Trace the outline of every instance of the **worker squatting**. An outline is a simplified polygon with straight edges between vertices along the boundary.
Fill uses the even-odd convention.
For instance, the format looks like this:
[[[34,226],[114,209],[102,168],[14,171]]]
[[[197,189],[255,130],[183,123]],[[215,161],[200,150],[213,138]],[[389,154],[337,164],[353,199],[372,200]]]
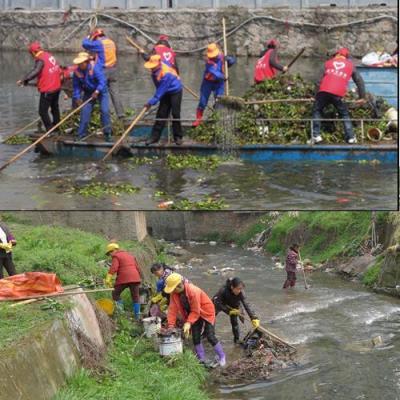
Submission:
[[[109,102],[109,94],[118,118],[124,119],[124,112],[117,86],[117,50],[114,41],[105,35],[104,30],[96,28],[87,38],[83,39],[82,46],[85,52],[80,52],[74,60],[72,66],[61,68],[52,54],[44,50],[38,41],[33,43],[28,48],[35,61],[34,69],[16,83],[23,85],[36,78],[36,84],[40,93],[39,114],[47,131],[60,121],[60,115],[58,102],[61,88],[72,79],[72,103],[74,108],[83,104],[81,111],[77,139],[81,140],[86,137],[94,103],[99,102],[104,137],[106,141],[111,141],[112,131]],[[162,34],[149,55],[141,51],[145,60],[144,67],[149,70],[156,89],[154,94],[143,107],[147,110],[158,104],[156,119],[150,136],[146,141],[147,146],[158,142],[167,119],[172,115],[172,128],[175,145],[182,145],[181,109],[183,84],[181,80],[175,54],[166,36]],[[358,104],[365,102],[365,89],[363,80],[356,70],[350,58],[349,50],[341,47],[325,64],[325,69],[315,99],[312,115],[313,119],[311,143],[319,143],[323,140],[320,133],[322,113],[324,108],[331,104],[336,108],[343,121],[346,142],[353,144],[356,140],[347,106],[343,101],[349,80],[353,79],[358,89],[359,97]],[[204,71],[200,91],[200,97],[193,126],[196,127],[202,123],[204,111],[212,93],[216,101],[214,107],[218,106],[218,98],[224,94],[227,68],[236,63],[235,58],[224,54],[215,42],[207,46]],[[279,42],[274,39],[268,41],[254,68],[254,83],[258,84],[268,79],[273,79],[280,72],[285,73],[289,67],[281,65],[278,60]],[[51,109],[52,119],[48,116]]]
[[[250,319],[254,330],[260,326],[260,320],[246,299],[244,291],[245,286],[241,279],[237,277],[229,278],[211,299],[203,290],[178,273],[173,268],[161,263],[151,265],[151,272],[157,279],[155,294],[151,299],[150,316],[159,316],[168,329],[181,328],[186,339],[191,334],[196,355],[200,362],[206,364],[206,355],[202,341],[203,337],[210,343],[216,354],[216,365],[224,366],[226,362],[226,357],[221,344],[216,335],[215,330],[216,317],[219,312],[223,312],[229,316],[232,329],[234,343],[241,344],[240,335],[239,320]],[[105,279],[105,285],[113,288],[112,297],[118,308],[123,309],[121,294],[125,289],[129,289],[131,294],[133,312],[136,320],[140,319],[140,313],[139,290],[143,277],[142,271],[133,255],[122,249],[114,242],[107,245],[106,254],[112,257],[112,262]],[[296,271],[299,266],[299,246],[295,244],[289,249],[286,261],[287,279],[284,284],[283,288],[294,287],[296,280]],[[113,275],[117,276],[113,285]]]

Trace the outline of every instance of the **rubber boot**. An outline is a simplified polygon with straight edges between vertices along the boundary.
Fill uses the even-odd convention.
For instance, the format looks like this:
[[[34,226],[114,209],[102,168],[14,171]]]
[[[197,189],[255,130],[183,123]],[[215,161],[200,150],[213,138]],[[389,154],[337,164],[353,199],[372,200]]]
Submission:
[[[219,364],[222,367],[226,365],[226,357],[221,344],[219,342],[214,346],[214,350],[217,356]]]
[[[140,303],[134,303],[132,309],[133,307],[134,316],[135,320],[139,320],[140,318]]]
[[[123,301],[122,300],[118,300],[114,303],[116,303],[116,307],[119,312],[122,312],[124,309]]]
[[[201,344],[195,345],[195,349],[196,355],[198,359],[201,363],[205,363],[206,360],[204,347],[203,344],[199,343]]]
[[[235,344],[239,344],[240,342],[240,331],[239,326],[232,326],[232,331],[234,338],[234,342]]]
[[[195,127],[199,126],[201,124],[203,116],[203,113],[204,111],[200,109],[197,109],[196,112],[196,121],[193,122],[192,126]]]

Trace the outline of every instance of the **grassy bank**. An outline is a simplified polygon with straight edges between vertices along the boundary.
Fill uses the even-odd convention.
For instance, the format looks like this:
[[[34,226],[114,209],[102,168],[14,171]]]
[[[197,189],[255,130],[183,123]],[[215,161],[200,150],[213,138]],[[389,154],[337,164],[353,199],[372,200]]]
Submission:
[[[272,224],[272,228],[265,245],[265,251],[275,255],[284,256],[288,247],[295,242],[302,244],[301,253],[303,258],[308,258],[315,263],[322,263],[340,256],[356,256],[360,247],[370,234],[371,218],[371,212],[330,212],[301,212],[296,215],[288,213],[283,213],[272,223],[272,217],[267,215],[249,229],[233,239],[241,246],[256,234],[263,231]],[[388,213],[381,212],[377,214],[377,228],[386,220]]]
[[[13,218],[5,218],[5,220],[17,239],[17,245],[13,252],[13,258],[18,273],[33,271],[55,273],[61,281],[63,286],[72,284],[87,285],[102,281],[107,271],[105,249],[107,242],[102,236],[71,228],[45,225],[33,226]],[[11,308],[8,303],[0,303],[0,320],[5,322],[0,323],[0,344],[22,337],[37,325],[56,317],[57,307],[48,307],[50,304],[33,304]],[[121,246],[135,254],[147,280],[151,279],[148,266],[153,260],[165,258],[163,253],[157,254],[154,245],[150,242],[125,241],[120,242]],[[130,309],[130,297],[127,291],[122,294],[126,305]],[[102,293],[98,296],[105,297],[111,295]]]
[[[197,361],[193,353],[189,350],[178,356],[168,359],[161,358],[150,341],[132,334],[132,325],[126,320],[119,320],[119,328],[108,354],[105,373],[98,375],[83,369],[77,373],[57,395],[53,400],[87,400],[91,399],[104,400],[124,400],[129,399],[152,400],[207,400],[207,396],[201,388],[206,378],[206,371]]]

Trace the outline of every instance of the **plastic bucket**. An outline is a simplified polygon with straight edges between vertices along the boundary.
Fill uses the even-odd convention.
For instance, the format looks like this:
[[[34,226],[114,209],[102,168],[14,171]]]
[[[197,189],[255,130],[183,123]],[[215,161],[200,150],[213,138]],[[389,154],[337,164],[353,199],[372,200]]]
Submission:
[[[139,303],[142,304],[146,304],[148,303],[149,295],[148,290],[144,289],[145,288],[140,288],[139,293]]]
[[[385,114],[385,118],[389,121],[388,124],[388,128],[393,129],[397,129],[398,127],[398,111],[394,108],[392,107],[387,110]]]
[[[370,141],[372,141],[377,142],[381,140],[383,135],[380,129],[376,128],[370,128],[367,133],[367,136]]]
[[[108,315],[110,316],[113,315],[114,310],[115,308],[115,304],[113,300],[107,298],[103,298],[96,301],[97,306],[101,309]]]
[[[183,351],[183,347],[182,340],[180,336],[171,335],[169,336],[163,336],[159,338],[159,351],[161,356],[167,356],[175,354],[182,353]]]
[[[147,317],[142,320],[146,337],[149,338],[156,336],[157,332],[161,329],[161,319],[158,317]]]

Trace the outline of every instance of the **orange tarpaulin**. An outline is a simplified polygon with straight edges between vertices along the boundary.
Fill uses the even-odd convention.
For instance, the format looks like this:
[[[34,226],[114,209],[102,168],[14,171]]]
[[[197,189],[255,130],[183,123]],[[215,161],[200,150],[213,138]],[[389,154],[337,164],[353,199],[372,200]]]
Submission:
[[[60,281],[55,274],[38,272],[26,272],[26,273],[15,275],[4,279],[0,279],[0,300],[9,299],[17,299],[32,296],[60,293],[64,292]]]

